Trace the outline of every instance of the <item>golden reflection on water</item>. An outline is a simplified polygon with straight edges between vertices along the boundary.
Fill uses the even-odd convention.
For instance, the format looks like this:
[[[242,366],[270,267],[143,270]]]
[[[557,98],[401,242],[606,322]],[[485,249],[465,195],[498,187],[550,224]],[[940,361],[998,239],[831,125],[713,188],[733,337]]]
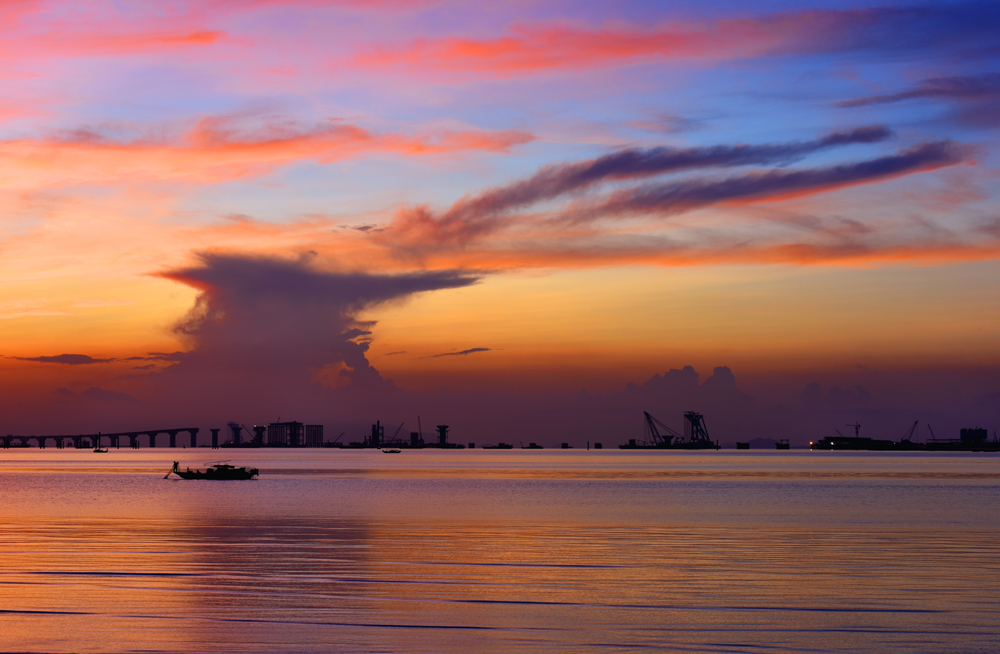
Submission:
[[[425,457],[389,469],[377,458],[279,453],[258,463],[265,472],[259,481],[226,483],[164,481],[155,454],[132,453],[94,469],[86,458],[45,461],[36,451],[33,461],[7,460],[0,467],[0,620],[0,651],[310,651],[469,652],[638,650],[755,652],[792,651],[849,652],[982,652],[997,642],[1000,583],[997,459],[873,460],[785,458],[733,459],[591,459],[550,457],[527,471],[511,467],[511,459]]]

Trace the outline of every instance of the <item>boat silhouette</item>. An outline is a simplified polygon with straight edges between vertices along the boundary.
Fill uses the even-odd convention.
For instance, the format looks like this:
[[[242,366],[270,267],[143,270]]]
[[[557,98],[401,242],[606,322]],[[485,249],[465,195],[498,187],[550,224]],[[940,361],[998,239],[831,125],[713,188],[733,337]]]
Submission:
[[[168,478],[173,473],[184,479],[229,480],[247,480],[255,478],[259,473],[258,469],[254,468],[238,467],[222,462],[212,464],[204,471],[187,468],[182,471],[179,467],[179,462],[174,461],[171,469],[164,478]]]

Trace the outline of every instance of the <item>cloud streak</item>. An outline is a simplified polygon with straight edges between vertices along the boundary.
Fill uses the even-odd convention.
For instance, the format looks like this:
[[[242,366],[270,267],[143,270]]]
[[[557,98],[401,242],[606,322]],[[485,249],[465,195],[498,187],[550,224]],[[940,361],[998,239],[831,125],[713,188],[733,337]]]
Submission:
[[[810,195],[859,184],[873,183],[913,173],[932,170],[961,163],[966,155],[965,149],[949,141],[922,144],[898,153],[857,163],[794,171],[771,171],[749,174],[717,181],[698,180],[646,186],[616,193],[603,203],[571,215],[574,222],[638,213],[674,214],[722,203],[770,201],[771,202]]]
[[[459,356],[465,356],[476,353],[492,351],[492,348],[480,347],[472,348],[455,352],[449,352],[432,355],[423,358],[437,358]]]
[[[494,38],[473,39],[458,37],[419,39],[404,47],[373,49],[355,56],[354,64],[372,67],[402,67],[415,71],[461,72],[505,76],[530,74],[550,70],[577,70],[647,61],[702,59],[709,60],[764,56],[869,51],[913,51],[929,47],[945,48],[968,47],[973,43],[989,48],[1000,20],[988,4],[968,3],[931,7],[922,6],[847,10],[808,10],[698,23],[675,22],[650,28],[631,26],[589,29],[561,24],[518,24],[505,34]],[[885,38],[890,31],[896,38]]]
[[[279,167],[300,161],[312,161],[322,164],[383,152],[412,156],[431,155],[473,150],[503,152],[534,139],[530,134],[518,131],[497,132],[441,130],[411,136],[389,133],[375,133],[355,124],[331,120],[312,125],[277,119],[250,121],[240,116],[214,116],[200,119],[188,130],[175,138],[155,138],[141,137],[131,140],[118,140],[90,130],[78,130],[59,138],[9,140],[0,142],[0,175],[9,187],[29,188],[63,184],[86,183],[102,184],[149,179],[177,179],[209,183],[265,174]]]
[[[923,100],[949,102],[958,104],[951,116],[955,122],[966,126],[982,128],[991,128],[1000,127],[1000,74],[990,73],[981,75],[944,77],[927,79],[907,90],[894,93],[862,97],[836,102],[836,106],[851,108],[879,105],[887,105],[914,100]]]
[[[62,355],[31,357],[9,357],[17,360],[38,362],[41,363],[52,363],[66,365],[85,365],[107,363],[118,361],[118,359],[110,358],[95,358],[88,355],[78,354],[60,354]]]
[[[967,155],[966,147],[947,141],[920,144],[894,154],[847,164],[791,170],[783,168],[749,172],[721,179],[703,175],[677,180],[647,183],[616,190],[602,196],[587,197],[570,206],[541,215],[508,213],[512,209],[523,209],[536,202],[560,199],[605,181],[626,181],[681,169],[740,166],[759,161],[780,161],[831,145],[857,142],[862,136],[876,142],[888,134],[883,128],[868,128],[857,133],[835,134],[811,143],[786,146],[738,146],[679,151],[626,151],[586,162],[547,167],[530,178],[462,200],[442,215],[435,215],[425,206],[402,211],[384,232],[372,236],[382,243],[406,252],[425,252],[437,248],[466,248],[485,239],[523,238],[528,251],[536,248],[527,242],[556,238],[564,228],[587,228],[591,240],[610,235],[601,222],[636,216],[653,220],[718,205],[744,205],[801,198],[851,186],[874,183],[961,163]],[[574,235],[563,231],[562,236],[568,238]]]
[[[780,144],[718,146],[694,148],[659,147],[644,149],[630,148],[583,162],[558,164],[545,167],[529,178],[457,202],[443,217],[442,221],[457,221],[493,215],[591,188],[603,183],[639,179],[692,169],[735,167],[772,164],[785,165],[822,150],[850,144],[882,142],[892,136],[892,131],[883,126],[868,126],[830,134],[820,139]]]
[[[974,76],[959,76],[927,79],[908,90],[890,94],[870,96],[835,102],[834,105],[847,108],[882,104],[889,104],[914,99],[937,99],[971,101],[977,101],[985,99],[994,99],[1000,97],[1000,73]]]

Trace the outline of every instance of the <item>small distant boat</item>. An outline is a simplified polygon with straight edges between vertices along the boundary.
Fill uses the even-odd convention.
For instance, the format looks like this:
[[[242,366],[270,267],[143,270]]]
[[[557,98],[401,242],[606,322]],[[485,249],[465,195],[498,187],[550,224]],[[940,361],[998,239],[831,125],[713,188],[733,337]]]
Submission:
[[[382,454],[383,453],[388,453],[392,454],[393,453],[401,453],[401,449],[381,449]]]
[[[108,449],[106,448],[102,448],[98,447],[93,450],[94,453],[107,453]]]
[[[513,449],[513,444],[509,444],[501,442],[495,445],[484,445],[482,449]]]
[[[239,467],[233,466],[223,462],[215,463],[211,465],[204,471],[187,468],[183,471],[179,469],[179,462],[175,461],[172,468],[165,477],[166,480],[173,473],[184,479],[229,480],[247,480],[252,479],[258,476],[259,470],[255,468]]]

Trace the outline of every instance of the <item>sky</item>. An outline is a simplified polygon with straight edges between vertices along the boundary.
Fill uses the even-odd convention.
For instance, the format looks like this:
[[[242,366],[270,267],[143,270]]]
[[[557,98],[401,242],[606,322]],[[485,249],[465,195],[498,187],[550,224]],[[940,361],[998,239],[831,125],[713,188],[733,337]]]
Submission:
[[[643,410],[680,430],[682,411],[701,411],[714,439],[785,438],[801,445],[858,421],[867,435],[899,439],[919,419],[921,438],[955,436],[961,427],[1000,429],[1000,185],[997,139],[1000,126],[1000,12],[992,2],[650,2],[362,0],[7,0],[0,13],[0,433],[52,434],[301,420],[358,439],[375,419],[394,426],[450,424],[457,442],[617,443],[641,435]]]

